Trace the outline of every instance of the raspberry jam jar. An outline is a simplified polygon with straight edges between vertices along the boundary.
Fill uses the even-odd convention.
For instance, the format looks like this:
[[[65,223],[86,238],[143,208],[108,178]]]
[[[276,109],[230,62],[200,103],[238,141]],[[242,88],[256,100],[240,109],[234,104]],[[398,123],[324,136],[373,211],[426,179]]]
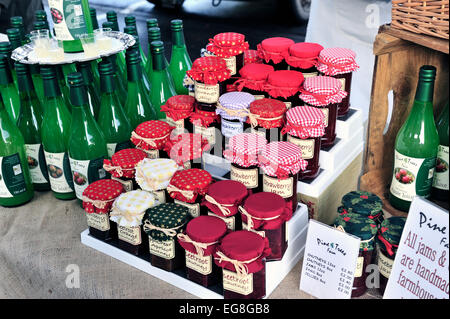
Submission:
[[[166,104],[161,106],[161,111],[166,113],[166,122],[170,125],[175,128],[172,132],[172,136],[187,132],[193,132],[192,124],[189,120],[190,116],[194,109],[196,102],[194,96],[184,95],[177,95],[169,98],[166,102]]]
[[[285,58],[288,65],[289,65],[289,69],[301,72],[305,78],[314,76],[318,76],[318,72],[317,68],[319,55],[323,48],[321,45],[316,43],[303,42],[301,43],[297,43],[293,45],[289,48],[289,56]]]
[[[253,232],[242,230],[232,232],[224,236],[214,256],[214,260],[217,265],[222,268],[222,273],[223,293],[224,299],[261,299],[265,297],[266,293],[266,258],[270,253],[268,238],[264,238]]]
[[[231,162],[230,179],[236,181],[240,182],[246,186],[246,188],[254,193],[262,191],[262,174],[259,173],[258,160],[258,156],[264,149],[267,143],[266,139],[260,135],[249,133],[242,133],[231,138],[227,149],[223,152],[224,158]]]
[[[223,181],[218,181],[210,185],[207,193],[202,201],[202,205],[208,209],[208,215],[219,217],[226,222],[228,229],[233,231],[241,229],[241,221],[240,214],[238,214],[238,207],[248,195],[249,193],[245,185],[240,182],[231,180],[221,180]]]
[[[247,64],[239,71],[240,77],[235,83],[237,90],[241,92],[246,92],[251,94],[257,99],[267,98],[268,94],[264,91],[264,87],[267,81],[268,75],[275,71],[272,66],[265,64],[259,64],[253,63],[251,64]]]
[[[274,261],[282,259],[288,246],[286,231],[286,221],[292,214],[286,206],[286,203],[282,197],[273,193],[262,192],[250,195],[245,201],[243,205],[239,207],[242,220],[242,229],[254,232],[268,239],[271,252],[266,258],[266,261]]]
[[[164,146],[168,140],[174,127],[169,125],[167,122],[159,120],[151,120],[142,123],[138,125],[131,135],[131,142],[135,145],[137,149],[141,149],[146,153],[148,158],[157,158],[166,157],[167,159],[167,155],[163,150]]]
[[[110,223],[109,214],[113,203],[117,197],[125,191],[122,184],[120,182],[109,179],[103,179],[92,183],[83,192],[83,208],[86,212],[87,222],[89,229],[89,234],[98,239],[105,241],[113,240],[117,238],[117,227],[115,223]]]
[[[359,67],[355,60],[356,56],[355,52],[349,49],[343,48],[326,48],[321,51],[319,57],[317,69],[322,75],[334,77],[340,81],[342,90],[348,93],[339,106],[338,112],[338,116],[344,116],[348,111],[350,107],[350,95],[351,91],[352,75]]]
[[[313,179],[318,175],[320,166],[319,163],[319,158],[321,146],[321,138],[324,134],[324,113],[319,109],[308,106],[298,106],[287,111],[286,116],[286,124],[282,131],[283,134],[287,134],[287,141],[292,143],[300,147],[302,151],[302,158],[308,162],[305,170],[300,171],[298,176],[299,180]]]
[[[190,120],[193,125],[193,133],[200,134],[207,139],[211,149],[212,148],[217,145],[221,147],[223,142],[221,131],[220,117],[216,113],[216,107],[205,107],[198,104],[195,110],[191,115]]]
[[[213,261],[213,256],[221,239],[227,232],[227,227],[224,221],[218,217],[210,216],[200,216],[189,221],[184,232],[177,235],[179,244],[185,249],[185,254],[186,274],[188,279],[201,285],[207,287],[217,284],[221,281],[221,273],[220,269]]]
[[[145,191],[139,190],[134,190],[120,195],[114,202],[112,208],[109,219],[117,224],[119,244],[118,242],[119,248],[136,256],[142,256],[147,254],[148,250],[148,238],[144,235],[142,219],[147,209],[152,207],[158,203],[155,199],[153,195]]]
[[[249,49],[245,51],[244,52],[244,66],[251,63],[263,63],[263,60],[260,58],[257,50]]]
[[[302,73],[297,71],[283,70],[279,71],[276,71],[268,75],[267,83],[264,88],[267,93],[268,93],[269,97],[280,100],[286,104],[286,108],[289,109],[296,106],[303,105],[303,102],[300,100],[298,95],[300,92],[304,78]]]
[[[288,70],[288,65],[285,60],[289,55],[289,49],[295,42],[289,38],[281,37],[273,37],[271,38],[267,38],[257,45],[257,49],[260,57],[266,64],[273,66],[275,70]]]
[[[306,168],[308,162],[302,159],[302,152],[299,146],[292,143],[283,141],[281,142],[272,142],[268,144],[265,149],[259,157],[260,166],[264,174],[263,177],[263,191],[277,194],[284,198],[292,214],[294,214],[297,208],[298,202],[297,193],[298,173]]]
[[[341,90],[341,84],[339,80],[331,77],[319,76],[315,77],[306,78],[301,89],[300,99],[304,101],[305,105],[320,108],[325,115],[325,133],[322,137],[322,147],[329,147],[335,144],[334,143],[336,138],[336,127],[338,106],[347,95],[345,91]]]
[[[174,203],[165,203],[148,209],[143,220],[143,228],[148,237],[150,257],[150,261],[151,265],[169,272],[185,267],[184,249],[181,247],[176,238],[177,234],[183,231],[189,219],[188,208]]]
[[[103,167],[105,171],[111,174],[111,179],[115,180],[123,184],[126,191],[129,191],[137,189],[137,184],[134,179],[135,175],[135,168],[138,163],[144,159],[147,158],[147,154],[143,150],[137,149],[124,149],[115,153],[111,158],[111,160],[105,159],[103,163]]]
[[[378,226],[381,224],[384,219],[382,207],[383,207],[383,203],[380,197],[373,193],[366,191],[353,191],[344,195],[341,200],[342,206],[347,212],[355,213],[367,218],[374,220]]]
[[[183,133],[176,136],[171,137],[168,143],[166,144],[165,149],[170,158],[176,162],[180,167],[184,169],[197,168],[202,169],[202,159],[203,153],[208,151],[210,147],[207,139],[200,134],[190,133]]]
[[[147,158],[137,164],[135,179],[141,189],[154,195],[156,201],[160,204],[170,202],[171,198],[168,196],[167,189],[171,179],[179,167],[176,162],[170,159],[151,159]]]
[[[177,171],[173,176],[167,188],[168,193],[175,203],[187,207],[192,218],[207,214],[207,208],[201,205],[201,203],[212,181],[212,176],[206,170],[193,168],[185,170]]]

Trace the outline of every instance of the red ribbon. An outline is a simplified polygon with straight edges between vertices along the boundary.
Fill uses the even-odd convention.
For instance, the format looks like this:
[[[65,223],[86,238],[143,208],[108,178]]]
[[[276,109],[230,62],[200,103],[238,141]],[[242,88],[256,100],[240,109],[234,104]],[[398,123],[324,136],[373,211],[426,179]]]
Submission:
[[[243,88],[246,87],[253,90],[259,91],[263,91],[264,89],[264,85],[266,84],[266,80],[253,80],[241,78],[238,80],[234,82],[236,83],[233,83],[237,86],[237,90],[241,92]]]
[[[333,68],[338,70],[339,71],[346,71],[346,68],[351,65],[355,63],[354,62],[350,62],[343,64],[333,64],[332,62],[328,62],[324,60],[319,57],[318,62],[320,63],[318,64],[323,64],[328,66],[329,68]]]
[[[240,51],[239,54],[243,53],[245,50],[249,49],[249,45],[248,42],[244,42],[240,44],[233,46],[222,46],[220,42],[219,40],[219,42],[214,39],[209,39],[209,44],[214,45],[208,49],[215,54],[218,54],[218,52],[214,52],[214,46],[223,51],[220,53],[223,57],[227,58],[233,56],[235,56],[234,55],[230,53],[230,49],[233,49],[238,46]],[[227,52],[229,53],[225,52],[224,51],[229,51]]]
[[[283,59],[287,58],[289,55],[288,49],[282,52],[270,52],[263,49],[261,44],[257,44],[257,50],[260,57],[264,59],[266,63],[270,61],[271,60],[276,64],[277,64],[283,61]]]
[[[241,154],[231,151],[233,150],[227,149],[223,151],[224,156],[235,159],[239,159],[244,163],[248,165],[252,163],[253,163],[257,162],[258,158],[258,156],[257,154],[251,155],[245,154]]]
[[[300,63],[307,63],[312,65],[310,67],[319,65],[318,64],[318,57],[316,57],[302,58],[290,55],[291,56],[286,57],[285,59],[288,64],[295,67],[299,67]]]
[[[272,168],[275,172],[275,175],[280,179],[287,179],[289,176],[289,172],[288,172],[279,165],[274,163],[262,155],[259,155],[258,158],[259,162],[264,166]]]
[[[382,234],[378,234],[378,239],[385,245],[386,249],[386,250],[390,256],[393,256],[394,254],[394,252],[392,248],[395,247],[395,248],[399,246],[397,245],[395,245],[388,242],[385,238],[380,235]]]
[[[283,135],[292,131],[295,131],[299,138],[306,139],[304,138],[309,138],[311,134],[309,130],[323,127],[323,124],[319,124],[305,128],[304,126],[295,125],[295,124],[286,123],[284,127],[281,132]]]
[[[327,97],[331,96],[330,95],[324,94],[312,93],[307,91],[303,88],[300,88],[300,93],[307,95],[309,95],[313,97],[322,105],[328,105]]]
[[[170,108],[166,105],[161,105],[160,110],[165,113],[166,113],[166,116],[172,119],[176,122],[187,118],[192,114],[193,110],[192,108],[187,110],[175,110],[171,108]]]
[[[200,121],[201,126],[205,127],[209,127],[212,123],[216,122],[219,123],[219,116],[217,116],[213,111],[214,116],[208,116],[197,112],[193,112],[190,117],[190,122],[194,124],[194,125],[198,123],[194,123]]]

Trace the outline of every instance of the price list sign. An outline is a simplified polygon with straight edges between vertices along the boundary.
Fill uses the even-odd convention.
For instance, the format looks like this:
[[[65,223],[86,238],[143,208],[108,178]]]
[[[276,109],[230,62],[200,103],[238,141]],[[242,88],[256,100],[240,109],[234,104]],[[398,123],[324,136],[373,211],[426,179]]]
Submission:
[[[310,220],[302,269],[300,284],[300,289],[318,298],[325,299],[350,299],[352,291],[353,281],[356,268],[360,244],[360,238],[347,234],[336,229],[314,220]]]

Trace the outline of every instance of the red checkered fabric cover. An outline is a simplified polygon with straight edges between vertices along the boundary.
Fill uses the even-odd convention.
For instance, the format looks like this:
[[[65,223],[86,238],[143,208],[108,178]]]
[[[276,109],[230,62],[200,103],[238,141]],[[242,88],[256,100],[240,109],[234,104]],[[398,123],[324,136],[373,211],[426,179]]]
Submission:
[[[323,136],[325,133],[325,125],[324,120],[325,116],[323,112],[319,109],[314,107],[306,106],[299,106],[289,109],[286,113],[286,124],[282,131],[282,135],[287,133],[290,135],[304,139]]]
[[[360,67],[355,61],[356,55],[352,50],[344,48],[326,48],[321,51],[319,57],[319,61],[317,68],[320,72],[328,76],[334,76],[339,74],[343,74],[355,71]]]
[[[263,40],[260,44],[257,45],[258,55],[267,63],[271,61],[275,64],[282,62],[285,58],[289,56],[289,47],[295,43],[293,40],[287,38],[281,37],[274,37]]]
[[[326,106],[330,104],[339,103],[349,94],[342,90],[342,86],[341,82],[337,79],[332,77],[324,76],[318,76],[306,78],[300,91],[301,93],[299,96],[303,101],[311,105],[318,106]]]
[[[258,165],[258,156],[264,149],[267,143],[267,140],[259,134],[246,133],[242,133],[237,135],[230,138],[228,146],[228,149],[224,150],[223,154],[226,159],[233,163],[243,167],[248,167]]]
[[[232,32],[227,32],[215,35],[213,39],[208,39],[211,45],[207,46],[207,50],[213,53],[218,57],[227,58],[238,55],[242,53],[249,48],[249,44],[245,41],[245,37],[243,34]]]
[[[289,142],[272,142],[267,144],[263,152],[259,157],[260,166],[265,174],[274,177],[282,179],[288,178],[290,174],[297,174],[300,170],[304,170],[307,166],[308,162],[302,159],[302,152],[299,146]]]
[[[308,69],[314,66],[317,66],[318,62],[319,55],[323,48],[320,44],[314,43],[302,42],[304,43],[297,43],[293,45],[289,48],[289,56],[285,60],[290,66],[302,69]]]
[[[207,56],[196,59],[193,64],[191,70],[187,70],[187,75],[193,79],[199,82],[209,85],[215,85],[219,82],[222,82],[230,78],[231,72],[227,68],[226,63],[224,59],[220,57],[211,56]]]
[[[206,128],[210,126],[214,123],[220,123],[220,116],[215,113],[217,112],[212,112],[202,111],[197,109],[195,112],[191,113],[190,120],[191,123],[195,125],[204,127]]]

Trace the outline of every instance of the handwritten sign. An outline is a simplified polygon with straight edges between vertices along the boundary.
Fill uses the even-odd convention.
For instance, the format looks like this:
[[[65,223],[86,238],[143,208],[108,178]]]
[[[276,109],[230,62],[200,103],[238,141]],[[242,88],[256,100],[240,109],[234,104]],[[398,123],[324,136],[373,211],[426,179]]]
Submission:
[[[300,285],[300,289],[318,298],[327,299],[350,299],[351,295],[355,271],[359,252],[360,242],[359,238],[343,232],[314,220],[310,220],[302,269]]]
[[[391,274],[383,298],[388,299],[388,298],[397,299],[403,298],[414,299],[422,299],[449,298],[449,263],[448,259],[449,255],[449,217],[448,212],[420,197],[415,197],[411,205],[396,256]]]

